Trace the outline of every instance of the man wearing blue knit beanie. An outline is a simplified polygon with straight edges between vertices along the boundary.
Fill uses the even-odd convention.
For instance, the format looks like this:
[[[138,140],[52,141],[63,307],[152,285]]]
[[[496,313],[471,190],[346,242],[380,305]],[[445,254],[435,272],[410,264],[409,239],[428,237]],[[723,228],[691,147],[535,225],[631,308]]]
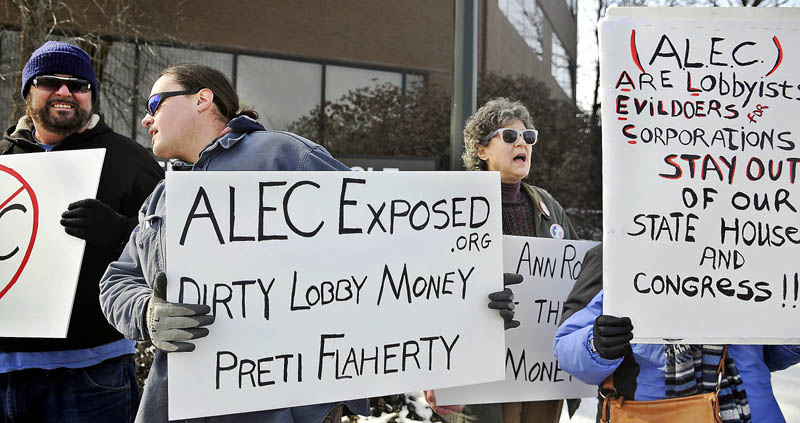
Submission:
[[[148,151],[130,139],[112,131],[94,111],[98,96],[97,79],[89,57],[85,51],[69,43],[48,41],[34,52],[24,67],[21,90],[26,103],[26,112],[17,123],[6,131],[0,145],[0,154],[18,154],[98,148],[106,149],[97,196],[71,203],[59,221],[69,235],[87,240],[66,339],[22,338],[0,338],[0,421],[71,422],[133,422],[138,405],[139,393],[135,375],[134,343],[123,338],[105,319],[100,307],[98,283],[109,263],[118,257],[137,221],[138,208],[163,176],[163,170]]]

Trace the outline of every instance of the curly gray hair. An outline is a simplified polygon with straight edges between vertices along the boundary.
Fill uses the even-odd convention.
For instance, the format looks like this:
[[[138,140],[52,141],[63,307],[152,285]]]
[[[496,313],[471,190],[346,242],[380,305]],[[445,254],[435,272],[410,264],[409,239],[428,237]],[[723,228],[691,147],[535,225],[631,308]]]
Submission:
[[[518,119],[529,129],[535,129],[534,125],[528,111],[520,101],[513,101],[506,98],[496,98],[489,101],[472,115],[467,122],[463,131],[465,148],[462,158],[466,170],[487,170],[487,163],[478,157],[478,144],[487,146],[490,140],[489,136],[493,131],[502,127],[514,119]]]

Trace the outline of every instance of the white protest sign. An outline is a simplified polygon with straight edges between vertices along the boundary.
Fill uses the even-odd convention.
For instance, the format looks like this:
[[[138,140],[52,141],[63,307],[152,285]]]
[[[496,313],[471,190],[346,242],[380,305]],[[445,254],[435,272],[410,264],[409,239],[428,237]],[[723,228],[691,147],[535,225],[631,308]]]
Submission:
[[[209,304],[216,318],[208,337],[196,341],[196,351],[169,355],[169,419],[189,418],[295,406],[503,379],[503,323],[498,313],[487,308],[489,292],[502,290],[501,214],[498,173],[488,172],[411,172],[407,173],[303,172],[173,172],[167,174],[167,242],[168,300]]]
[[[578,241],[510,236],[503,236],[503,271],[523,274],[523,284],[512,286],[516,303],[515,318],[522,324],[517,328],[506,331],[506,341],[507,349],[505,358],[506,376],[504,381],[436,390],[437,403],[442,405],[514,402],[589,397],[595,397],[597,388],[584,383],[561,370],[553,354],[553,340],[560,320],[564,302],[569,294],[580,271],[586,251],[599,243],[592,241]]]
[[[693,8],[680,10],[615,11],[599,25],[603,114],[604,238],[604,313],[633,318],[635,342],[730,343],[800,343],[800,287],[796,260],[800,253],[800,233],[798,175],[800,132],[800,11],[782,8],[778,19],[774,12],[757,9],[702,11]]]
[[[95,198],[105,153],[104,149],[10,155],[0,156],[0,323],[0,337],[28,337],[61,338],[66,337],[85,244],[83,240],[67,235],[60,223],[61,215],[70,203],[87,198]]]

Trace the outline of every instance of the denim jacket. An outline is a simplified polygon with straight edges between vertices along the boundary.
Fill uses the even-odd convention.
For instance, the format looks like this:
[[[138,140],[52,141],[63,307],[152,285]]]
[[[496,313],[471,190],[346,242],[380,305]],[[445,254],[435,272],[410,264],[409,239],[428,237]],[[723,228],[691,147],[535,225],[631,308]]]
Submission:
[[[165,270],[165,203],[165,184],[162,180],[139,210],[139,224],[134,230],[120,258],[110,264],[100,283],[100,302],[106,319],[129,339],[147,340],[146,315],[148,302],[152,294],[152,286],[156,273]],[[308,140],[291,133],[265,130],[259,123],[246,117],[238,117],[228,124],[230,131],[208,145],[201,153],[197,162],[190,169],[194,171],[221,171],[237,170],[260,171],[288,170],[295,171],[345,170],[346,166],[336,160],[322,147]],[[167,358],[165,352],[155,348],[155,355],[135,422],[167,422]],[[214,422],[261,422],[266,423],[319,422],[338,404],[329,403],[191,420]],[[369,414],[368,400],[354,400],[343,403],[354,413]]]

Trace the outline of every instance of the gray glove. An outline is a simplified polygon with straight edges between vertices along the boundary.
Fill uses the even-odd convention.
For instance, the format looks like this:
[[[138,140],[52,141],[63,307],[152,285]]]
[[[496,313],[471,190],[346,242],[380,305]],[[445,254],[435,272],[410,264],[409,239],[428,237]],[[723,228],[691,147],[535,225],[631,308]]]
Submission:
[[[208,329],[201,327],[214,323],[214,315],[209,315],[210,307],[206,305],[174,303],[165,301],[167,278],[163,272],[159,272],[156,276],[153,294],[148,304],[147,311],[147,329],[154,346],[166,352],[189,352],[195,350],[195,344],[188,342],[183,342],[208,336]]]
[[[505,330],[517,327],[521,324],[518,320],[513,320],[514,316],[514,311],[515,305],[513,301],[513,291],[506,286],[522,283],[523,279],[522,275],[511,273],[503,273],[503,281],[506,288],[502,291],[496,292],[489,294],[490,301],[488,305],[490,309],[498,310],[504,321],[504,326]]]

